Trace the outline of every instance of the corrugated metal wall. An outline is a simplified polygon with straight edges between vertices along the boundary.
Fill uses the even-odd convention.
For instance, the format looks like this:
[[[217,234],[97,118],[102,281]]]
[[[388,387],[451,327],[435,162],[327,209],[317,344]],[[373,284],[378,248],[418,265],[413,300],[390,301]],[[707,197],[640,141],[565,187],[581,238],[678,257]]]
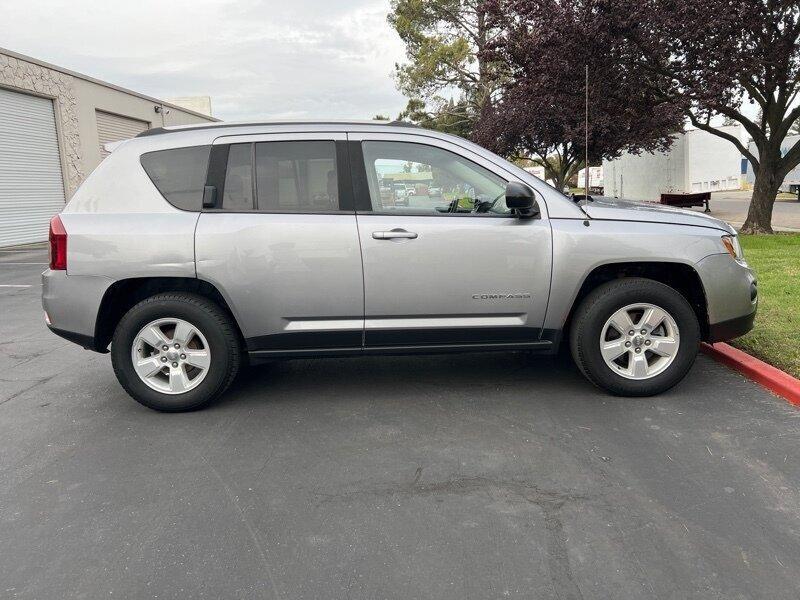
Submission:
[[[149,123],[142,121],[97,110],[96,116],[101,158],[105,158],[109,153],[105,148],[104,144],[132,138],[143,131],[149,129]]]
[[[52,100],[0,89],[0,247],[18,244],[46,241],[48,234],[49,220],[64,207],[65,197],[53,104]]]

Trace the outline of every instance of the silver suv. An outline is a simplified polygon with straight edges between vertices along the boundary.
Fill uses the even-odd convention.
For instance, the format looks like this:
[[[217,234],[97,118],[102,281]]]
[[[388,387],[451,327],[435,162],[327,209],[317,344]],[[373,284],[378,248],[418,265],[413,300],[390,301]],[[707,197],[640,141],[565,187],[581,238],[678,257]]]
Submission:
[[[113,368],[124,389],[139,402],[156,410],[179,411],[201,408],[224,392],[244,363],[279,358],[517,349],[552,355],[567,340],[577,366],[592,383],[617,395],[642,396],[662,392],[681,380],[694,362],[700,340],[719,341],[739,336],[752,328],[757,302],[756,277],[744,261],[735,231],[726,223],[695,212],[599,199],[578,204],[518,167],[464,139],[397,123],[294,122],[208,125],[150,130],[122,144],[93,172],[50,226],[51,266],[43,275],[43,303],[47,325],[57,334],[96,352],[111,352]]]

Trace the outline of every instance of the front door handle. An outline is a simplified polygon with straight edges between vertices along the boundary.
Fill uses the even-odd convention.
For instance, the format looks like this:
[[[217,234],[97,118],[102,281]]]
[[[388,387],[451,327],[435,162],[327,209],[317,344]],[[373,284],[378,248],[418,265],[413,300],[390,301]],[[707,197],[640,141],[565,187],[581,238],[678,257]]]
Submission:
[[[387,231],[376,231],[372,233],[373,239],[380,240],[403,239],[416,239],[419,235],[414,232],[409,232],[400,228]]]

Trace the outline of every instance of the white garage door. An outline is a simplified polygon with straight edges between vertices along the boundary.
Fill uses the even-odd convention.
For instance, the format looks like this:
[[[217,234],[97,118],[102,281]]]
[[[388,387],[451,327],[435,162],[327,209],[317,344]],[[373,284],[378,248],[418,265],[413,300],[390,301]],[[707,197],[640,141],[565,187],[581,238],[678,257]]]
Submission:
[[[64,208],[65,198],[53,104],[52,100],[0,89],[0,247],[18,244],[46,241],[48,235],[49,219]]]
[[[148,129],[150,123],[97,110],[96,115],[101,157],[104,158],[110,153],[104,148],[106,143],[129,139]]]

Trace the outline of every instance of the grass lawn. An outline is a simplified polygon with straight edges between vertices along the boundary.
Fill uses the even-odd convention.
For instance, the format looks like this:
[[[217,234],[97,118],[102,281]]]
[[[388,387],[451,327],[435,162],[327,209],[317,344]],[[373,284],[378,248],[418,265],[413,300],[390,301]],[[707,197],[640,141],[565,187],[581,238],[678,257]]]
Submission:
[[[795,376],[800,378],[800,234],[777,234],[773,235],[741,235],[740,239],[746,261],[757,273],[759,289],[759,304],[755,327],[749,334],[730,342],[735,346]]]

